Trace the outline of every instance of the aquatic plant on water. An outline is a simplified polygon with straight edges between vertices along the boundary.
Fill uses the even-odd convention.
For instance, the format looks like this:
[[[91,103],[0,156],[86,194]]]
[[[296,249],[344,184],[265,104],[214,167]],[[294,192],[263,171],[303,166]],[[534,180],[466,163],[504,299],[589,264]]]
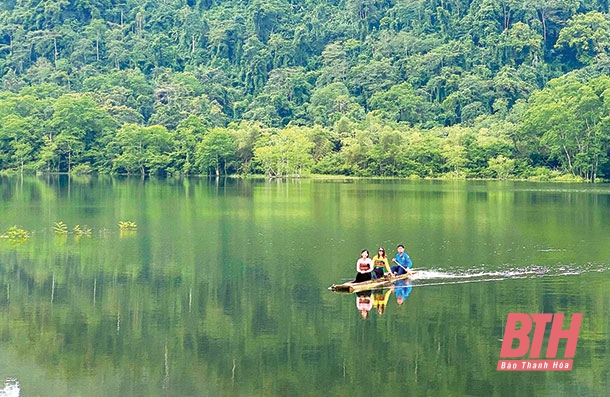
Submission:
[[[86,225],[81,228],[80,225],[75,225],[73,229],[74,233],[77,235],[85,235],[90,236],[92,232],[91,233],[91,229],[86,226]]]
[[[31,237],[31,233],[14,225],[14,226],[10,227],[6,234],[5,234],[0,237],[6,238],[10,241],[14,243],[20,243],[24,242]]]
[[[119,224],[119,229],[122,231],[135,231],[137,230],[137,226],[135,222],[131,221],[119,221],[118,226]]]
[[[68,233],[68,228],[66,224],[61,221],[57,222],[56,222],[53,228],[54,232],[58,235],[67,235]]]

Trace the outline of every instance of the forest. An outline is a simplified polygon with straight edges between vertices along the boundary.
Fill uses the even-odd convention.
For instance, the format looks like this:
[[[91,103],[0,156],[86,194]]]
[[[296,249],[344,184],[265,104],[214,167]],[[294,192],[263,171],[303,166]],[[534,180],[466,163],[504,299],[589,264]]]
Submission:
[[[375,177],[432,178],[479,178],[588,181],[610,180],[610,23],[608,0],[233,0],[5,0],[0,3],[0,174],[54,172],[153,175],[259,175],[289,177],[316,174]]]

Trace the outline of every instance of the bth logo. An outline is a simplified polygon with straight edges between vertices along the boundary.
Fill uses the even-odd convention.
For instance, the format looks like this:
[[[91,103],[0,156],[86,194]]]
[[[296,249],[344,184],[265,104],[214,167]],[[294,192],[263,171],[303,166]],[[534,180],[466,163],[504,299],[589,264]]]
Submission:
[[[499,360],[497,370],[508,371],[568,371],[572,370],[574,356],[578,340],[582,317],[582,313],[573,313],[568,330],[564,328],[564,314],[555,314],[545,313],[539,314],[509,313],[507,319],[500,355],[501,358],[508,358],[525,357],[529,351],[529,358],[517,360]],[[539,360],[541,352],[546,329],[548,323],[552,323],[546,350],[546,359]],[[565,351],[562,359],[556,359],[560,339],[566,340]],[[533,334],[530,341],[530,333],[533,329]],[[513,347],[515,339],[518,343]],[[520,322],[520,328],[516,327]]]

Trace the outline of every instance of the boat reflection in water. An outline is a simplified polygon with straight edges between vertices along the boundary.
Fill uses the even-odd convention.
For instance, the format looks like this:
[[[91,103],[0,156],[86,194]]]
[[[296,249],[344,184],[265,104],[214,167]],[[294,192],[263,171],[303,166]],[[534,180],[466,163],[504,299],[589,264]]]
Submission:
[[[384,314],[392,293],[395,295],[397,305],[401,306],[411,293],[412,287],[411,281],[407,279],[394,282],[390,288],[375,290],[362,291],[356,292],[356,306],[362,318],[367,319],[369,312],[374,309],[380,316]]]
[[[381,278],[362,282],[349,281],[338,285],[334,284],[329,287],[329,290],[340,293],[356,293],[356,306],[362,318],[366,319],[370,311],[374,309],[380,315],[384,314],[392,293],[396,296],[396,301],[399,307],[403,304],[411,292],[412,288],[411,278],[418,272],[411,271],[398,276],[385,276]]]

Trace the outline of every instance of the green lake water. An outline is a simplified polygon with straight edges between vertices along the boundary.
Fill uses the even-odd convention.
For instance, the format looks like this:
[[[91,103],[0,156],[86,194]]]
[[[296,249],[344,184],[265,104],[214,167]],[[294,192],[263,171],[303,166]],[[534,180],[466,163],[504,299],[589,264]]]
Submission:
[[[0,238],[0,395],[45,396],[419,396],[478,395],[603,396],[610,390],[610,185],[470,181],[324,180],[275,181],[228,179],[147,180],[94,177],[0,178],[0,235],[15,225],[32,233],[25,242]],[[507,316],[510,312],[584,314],[572,372],[500,372],[496,370]],[[381,244],[393,255],[397,244],[403,242],[417,269],[408,298],[400,306],[393,291],[374,291],[373,299],[389,298],[383,312],[372,309],[364,320],[356,308],[356,295],[330,292],[328,286],[352,279],[361,249],[376,251]],[[120,231],[119,221],[135,221],[136,231]],[[68,235],[57,235],[53,227],[60,221],[67,225]],[[74,226],[92,230],[90,235],[75,234]]]

